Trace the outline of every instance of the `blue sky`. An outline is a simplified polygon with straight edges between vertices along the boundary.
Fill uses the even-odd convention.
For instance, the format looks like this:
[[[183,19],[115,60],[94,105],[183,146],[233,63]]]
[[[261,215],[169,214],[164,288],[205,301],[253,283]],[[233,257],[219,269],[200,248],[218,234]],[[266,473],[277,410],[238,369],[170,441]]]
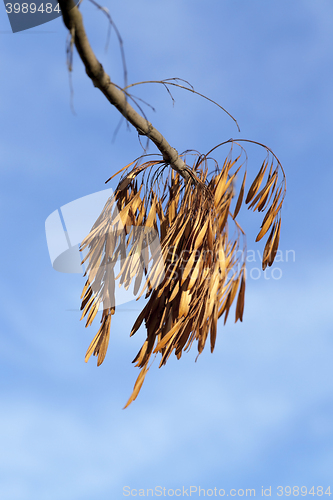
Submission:
[[[60,18],[24,33],[12,34],[3,6],[0,16],[1,72],[0,207],[2,242],[0,366],[1,374],[0,497],[9,500],[74,500],[123,498],[123,486],[146,489],[160,486],[172,489],[194,486],[208,489],[255,488],[258,497],[262,488],[272,487],[272,498],[278,498],[277,486],[331,487],[333,461],[332,292],[332,192],[333,176],[331,146],[333,106],[332,34],[333,6],[328,0],[306,1],[223,0],[163,2],[125,0],[118,3],[105,2],[123,37],[130,82],[178,77],[191,81],[196,90],[217,101],[237,118],[242,133],[222,111],[195,95],[174,89],[175,107],[161,86],[137,87],[135,93],[155,106],[156,113],[146,110],[150,120],[177,150],[196,149],[204,153],[223,140],[242,137],[265,143],[277,154],[287,173],[287,198],[282,212],[281,251],[294,250],[296,259],[274,264],[283,271],[281,280],[265,280],[263,275],[247,282],[243,324],[219,323],[217,344],[213,355],[206,349],[195,364],[195,347],[179,361],[173,356],[161,370],[155,362],[136,401],[126,410],[122,410],[138,373],[131,363],[144,338],[144,330],[129,339],[129,332],[139,310],[137,302],[120,308],[112,319],[110,347],[105,362],[97,370],[95,358],[85,365],[84,356],[97,325],[85,329],[77,310],[83,282],[82,276],[54,272],[47,251],[44,225],[47,217],[62,205],[105,188],[103,181],[143,152],[134,131],[123,125],[113,143],[113,134],[120,117],[88,79],[75,53],[73,79],[75,116],[71,110],[65,47],[67,33]],[[82,7],[87,32],[95,52],[115,82],[123,83],[119,49],[113,32],[108,53],[104,49],[107,31],[106,18],[85,0]],[[248,236],[248,249],[263,251],[263,243],[253,244],[262,219],[242,208],[240,220]],[[250,146],[248,173],[254,177],[263,159],[263,152]]]

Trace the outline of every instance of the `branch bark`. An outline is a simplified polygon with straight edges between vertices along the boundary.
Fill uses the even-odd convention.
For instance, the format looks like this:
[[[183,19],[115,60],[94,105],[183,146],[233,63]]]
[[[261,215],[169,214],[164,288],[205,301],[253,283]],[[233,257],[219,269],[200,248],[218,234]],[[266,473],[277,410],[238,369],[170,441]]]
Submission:
[[[183,160],[179,156],[177,151],[169,144],[161,133],[146,119],[136,112],[126,99],[125,93],[112,83],[110,77],[104,70],[102,65],[96,57],[92,49],[86,34],[81,13],[75,4],[73,0],[59,0],[59,4],[61,9],[64,23],[70,33],[74,38],[74,43],[88,75],[91,79],[95,87],[99,88],[111,104],[116,107],[121,114],[135,127],[139,134],[147,136],[156,146],[164,157],[162,158],[187,181],[193,179],[193,175],[191,175]]]

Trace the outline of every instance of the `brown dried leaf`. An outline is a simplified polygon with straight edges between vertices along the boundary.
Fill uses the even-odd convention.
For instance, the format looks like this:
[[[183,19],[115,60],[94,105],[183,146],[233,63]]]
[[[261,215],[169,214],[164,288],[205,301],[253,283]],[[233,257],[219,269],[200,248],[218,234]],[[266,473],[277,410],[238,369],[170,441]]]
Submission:
[[[217,332],[217,318],[218,320],[217,314],[218,308],[216,304],[214,304],[214,307],[212,313],[210,327],[210,341],[211,353],[213,353],[215,345]]]
[[[93,354],[98,356],[97,366],[99,366],[103,361],[105,357],[108,345],[109,339],[111,320],[111,314],[107,314],[104,318],[101,326],[90,345],[86,353],[85,362],[88,362],[89,358]]]
[[[244,304],[245,290],[245,277],[244,270],[243,270],[241,282],[237,300],[236,309],[236,313],[235,322],[239,321],[237,320],[239,319],[242,323],[243,319]]]
[[[166,346],[166,345],[174,335],[176,335],[178,331],[183,323],[184,319],[182,318],[177,321],[169,331],[161,340],[156,346],[153,352],[154,353],[155,353],[161,350],[162,348]]]
[[[248,192],[247,197],[245,203],[248,204],[256,194],[260,186],[264,176],[266,170],[268,165],[268,161],[264,161],[260,170],[253,182]]]
[[[188,313],[190,307],[191,295],[189,290],[183,290],[181,294],[180,302],[179,307],[179,317],[183,317],[182,316],[186,317]]]
[[[139,271],[136,276],[134,286],[133,292],[136,296],[140,288],[143,276],[144,264],[141,259],[139,267]]]
[[[146,375],[148,371],[147,365],[145,365],[141,370],[139,375],[135,383],[132,394],[131,395],[123,409],[127,408],[136,398],[138,395],[142,386]]]
[[[183,272],[181,278],[181,286],[187,278],[190,272],[193,268],[194,263],[197,255],[197,252],[196,251],[192,251],[188,260],[186,264]]]
[[[248,208],[248,209],[253,208],[254,212],[263,202],[268,197],[269,191],[272,186],[273,182],[276,181],[277,177],[277,171],[275,171],[264,187],[257,195],[251,203]],[[257,206],[253,206],[257,204]]]
[[[154,196],[154,198],[146,220],[145,222],[145,226],[148,227],[155,227],[156,225],[156,201]]]
[[[271,251],[269,256],[267,260],[268,266],[270,266],[273,264],[278,248],[280,235],[281,223],[281,218],[280,218],[275,231],[273,238]]]
[[[135,366],[140,366],[146,354],[148,345],[148,341],[146,340],[139,351],[135,358],[133,359],[132,363],[135,363]]]
[[[218,217],[219,232],[222,233],[226,225],[229,213],[231,198],[229,198],[220,208],[219,206]]]
[[[208,218],[201,229],[200,230],[195,239],[194,246],[194,250],[198,249],[202,243],[206,234],[208,226],[209,220],[209,218]]]
[[[81,304],[80,310],[83,310],[89,300],[92,295],[92,290],[90,286],[89,287],[85,294]],[[82,294],[81,297],[82,299]]]
[[[92,305],[91,305],[87,320],[85,326],[87,327],[91,324],[97,313],[99,308],[100,303],[100,299],[101,298],[97,297]]]
[[[189,281],[188,285],[188,289],[191,290],[195,284],[200,278],[200,274],[202,270],[202,254],[200,253],[195,265],[195,266],[192,271]]]
[[[255,241],[257,242],[266,234],[269,229],[275,218],[275,213],[271,213],[271,214],[266,220],[260,231],[257,236]]]
[[[264,250],[262,260],[262,269],[265,270],[267,266],[267,262],[272,249],[272,242],[273,236],[275,232],[276,226],[276,221],[273,225],[271,232],[267,240]]]
[[[268,206],[273,194],[274,194],[276,187],[278,179],[278,174],[275,178],[273,185],[270,191],[270,192],[271,193],[267,192],[267,195],[263,198],[261,203],[260,203],[257,208],[259,213],[260,212],[266,210],[267,206]]]
[[[140,313],[135,322],[133,326],[131,331],[130,336],[134,335],[140,327],[144,319],[149,316],[148,315],[150,310],[150,303],[148,302]]]
[[[214,239],[213,231],[212,226],[211,217],[209,217],[209,220],[207,234],[207,241],[209,250],[213,251]]]
[[[83,313],[82,314],[80,320],[80,322],[87,313],[92,304],[96,299],[96,295],[94,294],[92,294],[92,290],[90,289],[91,292],[90,297],[91,297],[87,302],[85,306],[84,306],[83,305],[83,301],[81,305],[81,311],[83,308]]]
[[[111,180],[120,173],[128,168],[136,162],[136,160],[134,160],[134,161],[130,163],[111,176],[106,182],[105,180],[105,183],[109,182]]]
[[[169,298],[169,302],[172,302],[175,298],[179,291],[180,285],[179,281],[177,281],[174,286],[171,294]]]
[[[230,169],[230,167],[226,166],[221,172],[221,173],[217,175],[215,180],[216,184],[214,196],[214,203],[216,209],[219,205],[225,191],[225,189],[228,173]]]
[[[241,206],[243,199],[244,194],[245,184],[246,179],[247,171],[245,171],[241,187],[237,201],[233,216],[233,218],[234,220],[237,216],[241,207]]]

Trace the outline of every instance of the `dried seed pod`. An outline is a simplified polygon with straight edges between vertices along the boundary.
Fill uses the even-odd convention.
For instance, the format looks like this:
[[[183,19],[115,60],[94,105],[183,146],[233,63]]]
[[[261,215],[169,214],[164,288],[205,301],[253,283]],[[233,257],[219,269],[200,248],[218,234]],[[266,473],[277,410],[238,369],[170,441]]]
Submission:
[[[134,279],[134,294],[139,298],[146,292],[147,302],[134,324],[130,334],[134,335],[143,324],[148,335],[133,362],[141,370],[125,408],[136,399],[148,371],[148,364],[153,354],[161,354],[160,366],[164,365],[173,351],[178,358],[196,342],[199,355],[203,350],[209,335],[211,352],[213,352],[217,336],[217,320],[224,314],[225,323],[238,291],[234,321],[243,320],[245,292],[245,242],[242,250],[240,243],[244,237],[244,232],[236,220],[243,202],[247,174],[245,170],[233,214],[229,211],[234,194],[231,189],[236,174],[244,165],[238,163],[240,156],[233,160],[228,155],[220,171],[215,160],[215,172],[209,179],[208,160],[209,155],[198,155],[192,169],[187,167],[193,181],[187,183],[161,160],[143,163],[133,162],[119,172],[124,172],[113,197],[106,204],[100,216],[80,247],[86,251],[85,259],[88,276],[81,297],[82,318],[87,317],[87,325],[91,323],[97,314],[99,305],[103,303],[101,326],[88,348],[86,362],[92,354],[98,356],[98,366],[104,361],[109,340],[111,316],[115,311],[115,279],[127,289]],[[253,210],[266,211],[256,242],[271,229],[263,254],[263,268],[272,264],[278,248],[281,223],[280,212],[285,192],[277,177],[282,169],[278,159],[274,171],[272,161],[266,184],[260,189],[269,161],[265,159],[249,190],[245,201]],[[154,247],[149,231],[155,231],[159,238],[160,253]],[[237,237],[229,238],[229,221],[234,222]],[[114,277],[114,267],[119,257],[122,262],[119,273]]]

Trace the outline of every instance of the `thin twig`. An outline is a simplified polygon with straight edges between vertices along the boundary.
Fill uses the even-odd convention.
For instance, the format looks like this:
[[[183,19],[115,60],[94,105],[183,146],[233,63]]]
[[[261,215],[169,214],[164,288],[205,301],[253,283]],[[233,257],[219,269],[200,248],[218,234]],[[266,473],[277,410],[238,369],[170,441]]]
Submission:
[[[92,3],[106,15],[109,21],[109,29],[111,26],[114,28],[116,35],[117,36],[120,48],[123,67],[124,73],[124,82],[126,88],[128,75],[124,49],[123,42],[122,38],[119,31],[110,14],[109,10],[105,7],[100,6],[95,0],[88,0]],[[110,28],[108,31],[107,41],[105,49],[107,51],[110,35]]]
[[[113,83],[101,64],[97,59],[91,47],[84,28],[81,13],[76,6],[73,0],[59,0],[59,3],[65,25],[70,32],[74,27],[75,33],[75,38],[74,43],[88,75],[91,79],[95,87],[99,88],[111,104],[116,107],[121,114],[135,127],[140,135],[145,135],[154,143],[161,153],[165,162],[178,172],[187,181],[192,179],[185,164],[174,147],[170,145],[159,131],[153,127],[154,126],[138,113],[134,109],[127,101],[125,92],[119,89]]]
[[[150,83],[156,83],[163,84],[167,89],[166,85],[172,85],[191,92],[202,97],[207,100],[211,102],[217,106],[225,112],[235,123],[237,127],[239,132],[240,132],[240,128],[236,119],[224,108],[215,101],[200,93],[194,90],[193,86],[187,82],[190,87],[191,88],[169,81],[170,80],[183,80],[179,78],[172,78],[174,79],[169,79],[158,81],[147,81],[137,82],[129,85],[122,90],[125,90],[131,87],[138,85]],[[172,96],[171,96],[172,99],[174,103],[174,100]],[[169,94],[171,95],[169,91],[168,89]]]

